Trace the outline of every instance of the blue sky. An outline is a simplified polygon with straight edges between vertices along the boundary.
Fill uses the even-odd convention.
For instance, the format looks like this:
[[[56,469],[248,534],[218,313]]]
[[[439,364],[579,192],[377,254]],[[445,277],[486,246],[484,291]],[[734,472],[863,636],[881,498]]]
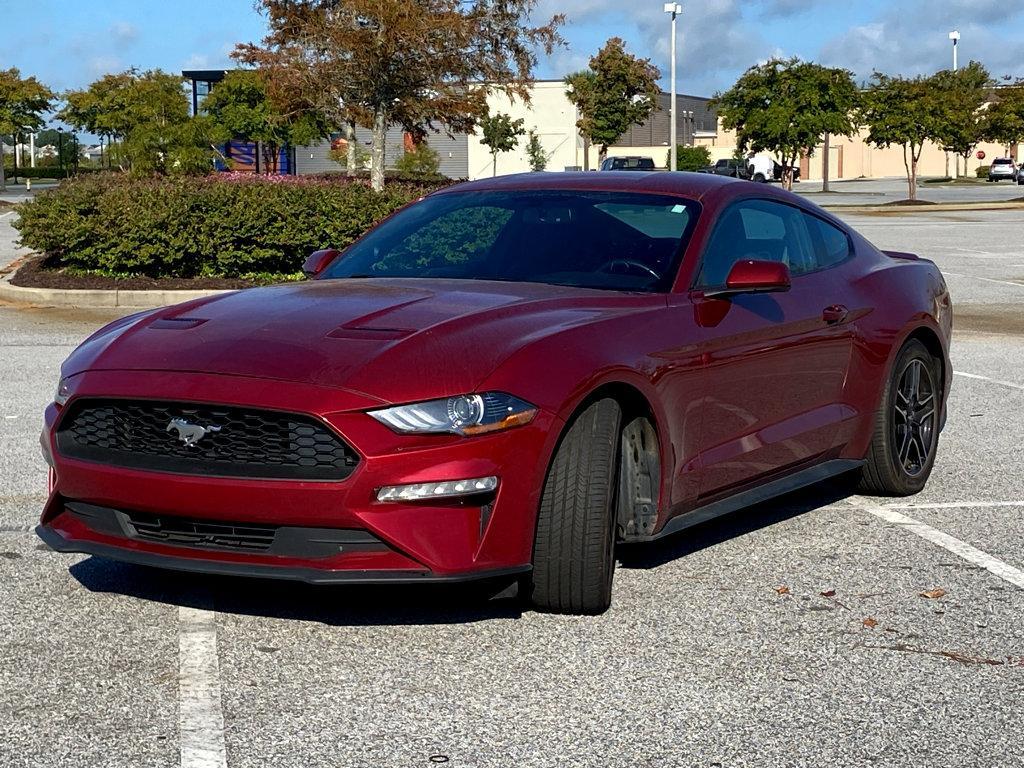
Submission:
[[[775,55],[793,55],[851,69],[860,77],[867,77],[874,67],[893,73],[918,74],[949,66],[951,55],[947,32],[957,26],[962,32],[961,62],[978,58],[996,75],[1024,75],[1024,56],[1020,56],[1020,30],[1024,29],[1024,0],[688,0],[683,0],[684,12],[680,19],[680,91],[704,96],[729,86],[746,67]],[[59,90],[80,87],[103,74],[133,67],[171,70],[230,67],[229,54],[235,43],[261,39],[264,25],[251,0],[98,0],[93,2],[0,0],[0,25],[19,34],[3,36],[0,67],[15,66]],[[652,58],[668,77],[668,22],[660,0],[539,0],[538,17],[564,11],[570,17],[564,31],[569,47],[542,61],[538,77],[559,77],[586,64],[588,57],[611,35],[623,36],[632,52]]]

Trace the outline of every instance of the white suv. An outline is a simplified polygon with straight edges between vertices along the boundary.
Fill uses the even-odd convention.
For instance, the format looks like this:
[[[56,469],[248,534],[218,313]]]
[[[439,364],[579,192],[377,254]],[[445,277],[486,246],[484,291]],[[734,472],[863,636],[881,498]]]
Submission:
[[[989,182],[996,182],[1002,180],[1015,180],[1017,175],[1017,168],[1013,159],[1009,158],[994,158],[990,166],[988,178]]]

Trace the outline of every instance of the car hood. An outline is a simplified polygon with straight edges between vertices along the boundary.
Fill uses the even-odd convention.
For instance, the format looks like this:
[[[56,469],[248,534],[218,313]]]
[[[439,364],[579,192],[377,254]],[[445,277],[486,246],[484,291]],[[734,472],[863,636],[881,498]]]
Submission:
[[[64,377],[88,370],[148,370],[221,374],[300,382],[355,391],[391,403],[474,390],[508,355],[537,338],[614,315],[649,309],[660,300],[655,296],[522,283],[399,279],[353,279],[313,281],[223,294],[117,320],[89,338],[64,362]]]

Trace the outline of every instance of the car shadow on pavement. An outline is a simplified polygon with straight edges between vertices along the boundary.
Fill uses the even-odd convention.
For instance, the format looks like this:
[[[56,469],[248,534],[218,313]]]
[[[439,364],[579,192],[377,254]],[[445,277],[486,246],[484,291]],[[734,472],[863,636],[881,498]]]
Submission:
[[[522,612],[521,603],[511,597],[496,597],[507,585],[377,585],[321,586],[295,582],[196,574],[136,565],[90,556],[69,568],[73,578],[91,592],[114,593],[156,602],[236,614],[308,621],[340,626],[463,624],[486,620],[518,617]]]
[[[819,508],[839,502],[855,493],[856,478],[843,476],[782,496],[759,505],[755,505],[692,527],[654,542],[620,545],[617,551],[619,567],[627,569],[652,569],[742,535],[763,529]]]

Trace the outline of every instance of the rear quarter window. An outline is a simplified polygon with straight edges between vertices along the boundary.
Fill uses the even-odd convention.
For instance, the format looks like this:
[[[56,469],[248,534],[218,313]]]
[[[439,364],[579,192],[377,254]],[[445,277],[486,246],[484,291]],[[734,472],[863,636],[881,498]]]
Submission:
[[[819,269],[831,267],[844,261],[851,255],[851,247],[849,238],[845,232],[820,218],[805,214],[808,224],[808,229],[815,244],[816,260]]]

